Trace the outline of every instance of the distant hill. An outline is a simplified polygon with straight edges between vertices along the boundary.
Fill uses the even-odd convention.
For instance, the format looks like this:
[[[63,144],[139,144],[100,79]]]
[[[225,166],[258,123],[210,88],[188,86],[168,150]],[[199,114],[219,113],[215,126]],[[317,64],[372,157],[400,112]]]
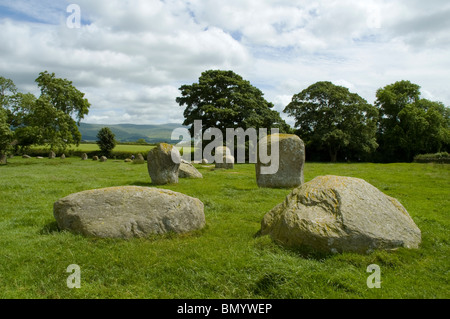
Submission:
[[[104,124],[96,124],[80,123],[79,130],[82,136],[82,141],[92,142],[97,140],[97,134],[100,129],[108,126],[115,135],[117,141],[122,142],[134,142],[140,139],[145,139],[148,143],[171,142],[171,135],[173,130],[184,126],[179,124],[171,123],[159,125],[145,125],[123,124],[110,125]]]

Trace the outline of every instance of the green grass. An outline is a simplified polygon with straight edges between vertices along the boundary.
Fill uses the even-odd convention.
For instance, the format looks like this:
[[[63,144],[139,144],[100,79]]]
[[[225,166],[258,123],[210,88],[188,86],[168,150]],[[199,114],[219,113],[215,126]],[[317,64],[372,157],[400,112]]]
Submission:
[[[330,174],[363,178],[387,194],[399,199],[422,231],[422,244],[419,250],[400,249],[393,252],[374,252],[368,256],[349,253],[334,255],[322,255],[291,250],[279,246],[266,237],[256,237],[264,214],[281,202],[290,191],[286,189],[258,189],[255,179],[254,165],[236,165],[234,170],[224,171],[196,165],[205,178],[201,180],[181,179],[179,184],[161,187],[199,198],[204,203],[207,226],[203,230],[185,235],[172,235],[128,240],[92,239],[58,230],[53,215],[53,203],[62,197],[83,190],[123,185],[151,186],[146,165],[135,165],[113,160],[102,163],[71,158],[60,160],[12,158],[8,165],[0,167],[1,187],[0,208],[0,298],[446,298],[450,297],[449,271],[450,225],[450,166],[430,164],[329,164],[306,163],[305,180],[312,180],[315,176]],[[369,289],[365,283],[370,274],[365,271],[369,264],[378,264],[381,268],[382,289]],[[81,289],[69,289],[66,285],[68,274],[65,269],[72,264],[81,266]]]

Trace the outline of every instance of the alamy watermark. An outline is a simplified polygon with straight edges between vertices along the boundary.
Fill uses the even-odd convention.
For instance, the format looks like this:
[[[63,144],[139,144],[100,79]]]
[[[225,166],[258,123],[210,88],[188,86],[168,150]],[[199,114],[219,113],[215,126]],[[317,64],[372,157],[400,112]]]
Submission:
[[[367,267],[367,271],[368,273],[372,273],[367,279],[367,284],[368,288],[372,289],[375,288],[381,288],[381,270],[379,266],[375,264],[372,264]]]
[[[247,149],[246,142],[248,138],[248,147],[249,163],[257,163],[259,154],[259,162],[263,164],[261,167],[261,174],[274,174],[278,171],[279,165],[279,128],[271,128],[271,134],[270,153],[266,143],[258,143],[258,131],[254,128],[250,128],[246,130],[242,128],[226,128],[226,147],[232,152],[235,148],[235,139],[236,143],[237,156],[236,163],[246,163],[246,153]],[[204,158],[210,163],[221,163],[228,160],[226,156],[221,152],[217,152],[213,155],[213,151],[224,145],[224,137],[222,131],[217,128],[209,128],[203,131],[202,120],[195,120],[193,127],[193,138],[187,128],[178,128],[173,131],[171,135],[171,140],[179,140],[182,138],[181,142],[177,143],[176,147],[181,149],[183,154],[181,160],[176,154],[172,153],[172,160],[176,163],[180,163],[182,159],[191,163],[191,151],[190,151],[192,140],[194,144],[194,162],[201,162]],[[268,132],[267,128],[259,128],[259,138],[261,139],[267,136]],[[203,140],[212,141],[203,148]]]
[[[77,288],[81,288],[81,267],[75,264],[72,264],[67,267],[66,272],[71,273],[73,273],[72,274],[68,276],[66,283],[68,288],[70,289]]]
[[[67,17],[66,22],[66,24],[68,28],[72,29],[77,28],[81,28],[81,9],[79,5],[75,4],[69,4],[71,5],[67,6],[66,12],[71,14]]]

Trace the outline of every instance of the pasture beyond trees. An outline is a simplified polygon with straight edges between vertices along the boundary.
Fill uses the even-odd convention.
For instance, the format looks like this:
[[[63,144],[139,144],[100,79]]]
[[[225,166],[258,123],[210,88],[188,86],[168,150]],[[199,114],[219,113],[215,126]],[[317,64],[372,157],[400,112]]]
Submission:
[[[289,250],[278,245],[266,236],[257,236],[263,216],[276,205],[283,201],[292,190],[257,188],[254,164],[237,164],[233,170],[212,170],[213,166],[195,165],[203,175],[203,179],[190,180],[180,179],[179,183],[160,187],[198,198],[205,204],[206,226],[203,230],[185,235],[168,235],[126,240],[94,239],[58,230],[53,214],[53,203],[64,196],[84,190],[116,186],[132,185],[153,187],[145,166],[110,160],[104,163],[85,161],[75,157],[59,160],[13,157],[6,166],[0,166],[0,175],[2,179],[0,227],[0,298],[271,298],[450,298],[450,285],[448,279],[450,248],[450,200],[448,194],[450,179],[450,166],[434,164],[323,164],[307,162],[304,170],[306,183],[319,175],[336,175],[362,178],[387,194],[398,199],[406,208],[422,232],[422,244],[418,250],[399,249],[391,252],[376,251],[368,255],[350,253],[326,255],[304,250]],[[381,289],[367,287],[367,266],[377,264],[381,270]],[[68,289],[67,282],[69,265],[79,265],[81,273],[80,289]]]

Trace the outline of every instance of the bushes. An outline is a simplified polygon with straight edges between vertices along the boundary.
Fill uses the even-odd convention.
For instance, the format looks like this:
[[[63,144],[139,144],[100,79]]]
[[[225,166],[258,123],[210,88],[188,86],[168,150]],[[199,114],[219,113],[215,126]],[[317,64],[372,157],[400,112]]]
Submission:
[[[429,154],[424,154],[418,155],[414,157],[414,162],[419,163],[433,163],[450,164],[450,154],[446,152],[441,152],[443,153]]]

